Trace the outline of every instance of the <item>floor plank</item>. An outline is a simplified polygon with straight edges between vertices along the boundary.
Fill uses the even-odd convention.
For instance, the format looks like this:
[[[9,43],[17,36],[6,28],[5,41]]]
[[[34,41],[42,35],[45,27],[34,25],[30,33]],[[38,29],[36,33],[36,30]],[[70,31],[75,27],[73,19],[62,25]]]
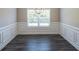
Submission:
[[[76,49],[63,38],[59,35],[19,35],[15,37],[4,49],[1,50],[3,51],[78,51]]]

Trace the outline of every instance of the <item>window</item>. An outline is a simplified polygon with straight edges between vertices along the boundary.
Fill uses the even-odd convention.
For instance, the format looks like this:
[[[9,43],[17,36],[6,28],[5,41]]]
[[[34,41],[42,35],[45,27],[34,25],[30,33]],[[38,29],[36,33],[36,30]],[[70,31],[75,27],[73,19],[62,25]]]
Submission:
[[[44,8],[36,8],[34,9],[27,9],[27,20],[28,18],[27,25],[30,26],[35,26],[44,27],[42,26],[46,27],[50,25],[50,9]]]

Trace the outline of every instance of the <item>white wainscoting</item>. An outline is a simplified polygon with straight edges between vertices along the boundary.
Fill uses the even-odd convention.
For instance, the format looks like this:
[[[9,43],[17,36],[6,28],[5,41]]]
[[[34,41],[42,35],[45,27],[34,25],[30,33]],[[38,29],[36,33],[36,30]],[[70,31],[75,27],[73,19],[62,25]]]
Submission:
[[[0,50],[6,46],[17,34],[17,23],[13,23],[15,24],[11,24],[7,26],[0,28]]]
[[[1,47],[2,37],[2,32],[0,32],[0,45]]]
[[[60,23],[60,35],[62,36],[70,43],[78,50],[79,50],[79,28],[72,26],[62,23]]]
[[[27,26],[27,22],[18,22],[18,26],[17,24],[18,30],[18,34],[58,34],[59,32],[59,22],[52,22],[50,27],[46,28],[47,27],[42,28],[44,27],[38,28],[40,27],[29,27]]]

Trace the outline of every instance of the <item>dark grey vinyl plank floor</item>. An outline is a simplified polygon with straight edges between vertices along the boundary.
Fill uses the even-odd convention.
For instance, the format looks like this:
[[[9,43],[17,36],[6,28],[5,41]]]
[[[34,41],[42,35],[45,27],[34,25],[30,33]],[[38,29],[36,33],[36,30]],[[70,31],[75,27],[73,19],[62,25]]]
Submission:
[[[1,50],[3,51],[78,51],[76,49],[63,38],[59,35],[19,35],[15,37],[4,49]]]

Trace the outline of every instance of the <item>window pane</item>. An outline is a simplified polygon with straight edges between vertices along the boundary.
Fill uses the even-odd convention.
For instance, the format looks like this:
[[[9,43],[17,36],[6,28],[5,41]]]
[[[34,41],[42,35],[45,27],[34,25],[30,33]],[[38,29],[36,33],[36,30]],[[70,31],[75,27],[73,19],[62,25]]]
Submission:
[[[34,10],[28,10],[27,14],[28,12],[27,17],[28,15],[28,26],[38,26],[38,21],[36,16],[35,15]]]
[[[50,10],[49,9],[45,9],[43,12],[43,14],[42,12],[39,20],[39,26],[49,26],[50,24]]]
[[[28,14],[28,26],[49,26],[50,24],[50,9],[43,9],[39,8],[37,9],[28,9],[27,16]]]
[[[36,23],[28,23],[28,26],[38,26],[38,24]]]

